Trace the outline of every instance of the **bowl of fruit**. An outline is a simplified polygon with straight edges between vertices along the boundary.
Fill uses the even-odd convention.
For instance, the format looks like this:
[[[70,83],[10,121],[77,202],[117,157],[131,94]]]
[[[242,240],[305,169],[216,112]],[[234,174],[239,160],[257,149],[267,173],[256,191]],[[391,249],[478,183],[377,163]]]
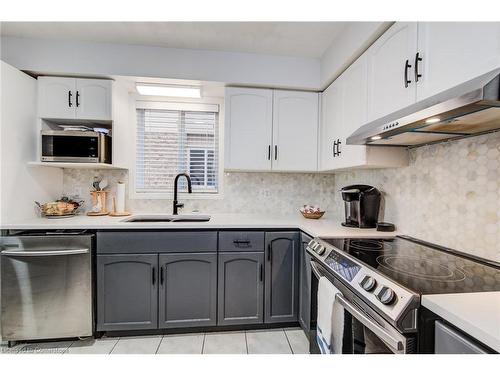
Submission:
[[[35,202],[42,216],[48,218],[61,218],[75,216],[78,212],[84,201],[75,199],[71,199],[67,197],[63,197],[56,201],[44,203]]]
[[[300,211],[303,216],[308,219],[319,219],[324,215],[325,211],[322,211],[319,206],[315,205],[305,205],[300,208]]]

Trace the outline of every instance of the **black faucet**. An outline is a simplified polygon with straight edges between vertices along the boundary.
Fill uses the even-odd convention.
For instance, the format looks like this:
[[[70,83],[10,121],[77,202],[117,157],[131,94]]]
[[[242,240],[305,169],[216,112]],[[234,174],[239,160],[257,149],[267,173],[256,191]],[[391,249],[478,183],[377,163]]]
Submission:
[[[173,211],[173,215],[177,215],[178,213],[178,208],[180,208],[184,207],[184,203],[178,203],[177,197],[178,191],[178,181],[181,176],[182,176],[186,177],[188,184],[188,193],[192,193],[192,189],[191,180],[189,175],[185,173],[180,173],[175,177],[174,184],[174,190]]]

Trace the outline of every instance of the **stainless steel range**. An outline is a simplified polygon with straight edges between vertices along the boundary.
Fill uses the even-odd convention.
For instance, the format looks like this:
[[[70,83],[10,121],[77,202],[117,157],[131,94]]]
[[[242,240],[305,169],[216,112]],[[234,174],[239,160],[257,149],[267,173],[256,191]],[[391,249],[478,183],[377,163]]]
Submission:
[[[392,239],[339,239],[317,238],[311,240],[306,249],[311,256],[311,264],[314,285],[321,276],[327,277],[340,291],[335,300],[342,305],[348,313],[344,327],[344,340],[343,353],[379,353],[383,352],[402,353],[423,352],[432,351],[428,343],[433,341],[425,337],[424,321],[428,318],[423,316],[420,301],[421,296],[426,294],[459,293],[500,290],[500,266],[496,263],[469,257],[455,251],[404,236],[399,236]],[[311,327],[312,336],[315,336],[315,327]],[[314,310],[311,315],[314,324]],[[311,344],[316,341],[312,337]],[[314,344],[311,350],[315,352]]]

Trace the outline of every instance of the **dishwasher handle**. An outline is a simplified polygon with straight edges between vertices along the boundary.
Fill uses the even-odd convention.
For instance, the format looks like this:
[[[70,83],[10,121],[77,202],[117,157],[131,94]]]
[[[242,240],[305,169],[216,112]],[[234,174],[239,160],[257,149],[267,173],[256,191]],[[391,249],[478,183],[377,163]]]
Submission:
[[[30,257],[51,256],[74,255],[81,254],[85,254],[89,253],[89,248],[81,248],[79,249],[73,249],[51,250],[32,251],[12,250],[4,250],[0,252],[1,255],[21,257]]]

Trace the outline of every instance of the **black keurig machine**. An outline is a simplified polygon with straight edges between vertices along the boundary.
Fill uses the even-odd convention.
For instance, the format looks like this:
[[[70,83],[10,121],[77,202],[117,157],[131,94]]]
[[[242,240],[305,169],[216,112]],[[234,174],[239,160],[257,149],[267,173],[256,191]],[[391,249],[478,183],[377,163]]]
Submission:
[[[341,192],[345,207],[345,221],[341,224],[346,227],[367,228],[376,228],[377,226],[381,198],[381,194],[379,190],[372,186],[366,185],[352,185],[341,188]]]

